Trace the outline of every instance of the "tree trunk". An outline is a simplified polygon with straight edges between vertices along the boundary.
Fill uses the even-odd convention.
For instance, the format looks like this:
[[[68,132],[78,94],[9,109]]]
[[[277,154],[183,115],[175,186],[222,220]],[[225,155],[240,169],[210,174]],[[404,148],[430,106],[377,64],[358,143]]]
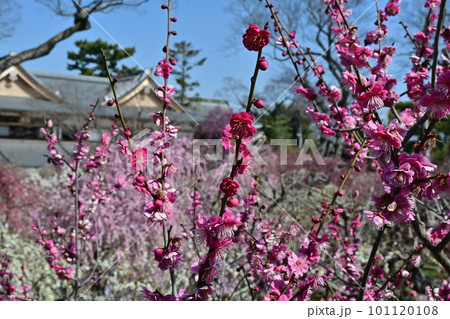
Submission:
[[[0,72],[14,65],[16,65],[26,61],[38,58],[46,55],[50,53],[57,43],[68,38],[73,34],[77,32],[87,30],[91,28],[90,22],[88,20],[88,16],[83,19],[76,19],[75,24],[71,27],[64,30],[52,37],[42,44],[34,48],[23,51],[17,54],[7,56],[0,58]]]

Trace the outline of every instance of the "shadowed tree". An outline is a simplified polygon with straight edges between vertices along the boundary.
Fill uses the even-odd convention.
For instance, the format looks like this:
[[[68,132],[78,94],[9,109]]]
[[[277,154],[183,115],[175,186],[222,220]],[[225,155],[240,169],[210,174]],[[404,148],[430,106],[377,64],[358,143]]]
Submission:
[[[16,0],[0,0],[0,40],[12,36],[15,30],[15,27],[18,23],[20,19],[20,11],[21,7]]]
[[[222,135],[222,131],[225,126],[229,124],[231,118],[234,112],[231,108],[225,109],[221,107],[216,107],[209,112],[203,121],[201,121],[195,130],[194,134],[194,138],[199,139],[220,139]]]
[[[182,42],[175,43],[174,46],[171,50],[171,54],[173,58],[177,61],[177,66],[172,72],[178,85],[178,89],[175,96],[179,101],[183,105],[188,106],[190,98],[187,96],[187,92],[192,90],[200,85],[198,81],[191,81],[191,77],[189,73],[193,68],[199,66],[203,65],[207,58],[202,58],[196,61],[192,61],[197,57],[201,50],[194,50],[192,43],[181,41]]]
[[[79,52],[68,51],[68,59],[74,62],[68,64],[68,70],[79,70],[84,75],[103,76],[107,76],[104,66],[103,58],[99,53],[102,48],[108,61],[110,70],[117,75],[134,73],[138,71],[137,67],[118,66],[118,62],[133,55],[136,51],[134,47],[132,47],[121,49],[118,44],[111,44],[100,39],[94,41],[82,40],[75,41],[75,45],[79,48]]]
[[[73,18],[73,25],[66,29],[59,32],[44,42],[37,46],[27,50],[13,54],[8,55],[0,58],[0,71],[5,69],[13,65],[19,64],[29,60],[35,59],[49,54],[58,43],[68,38],[75,33],[92,28],[89,19],[90,15],[99,12],[108,13],[115,9],[126,6],[138,6],[150,0],[92,0],[88,1],[78,0],[69,0],[65,1],[57,0],[36,0],[49,8],[57,15],[71,17]]]
[[[241,108],[245,109],[247,103],[248,93],[248,85],[241,80],[243,79],[228,76],[221,80],[222,85],[221,89],[216,91],[214,95],[220,98],[225,99],[229,101],[231,105],[239,106]]]

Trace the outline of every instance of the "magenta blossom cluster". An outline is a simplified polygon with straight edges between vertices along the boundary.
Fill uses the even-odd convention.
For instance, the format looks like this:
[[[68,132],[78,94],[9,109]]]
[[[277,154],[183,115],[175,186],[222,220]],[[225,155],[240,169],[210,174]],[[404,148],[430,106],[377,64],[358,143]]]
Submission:
[[[16,286],[12,282],[15,276],[8,268],[9,264],[11,263],[11,259],[7,256],[5,252],[0,252],[1,267],[0,270],[0,288],[1,286],[0,295],[0,301],[6,301],[29,300],[33,300],[33,298],[29,297],[28,294],[32,287],[25,283],[25,273],[26,265],[24,262],[21,267],[22,275],[17,278],[21,282],[20,291],[18,291]]]
[[[322,0],[327,8],[325,12],[337,23],[330,28],[336,37],[336,48],[343,70],[340,80],[343,89],[347,90],[352,100],[349,106],[344,104],[342,91],[327,84],[324,66],[317,64],[309,46],[304,48],[295,40],[295,34],[285,29],[272,5],[265,1],[274,21],[275,31],[280,34],[276,43],[283,49],[282,56],[289,56],[297,72],[297,79],[303,85],[295,87],[295,92],[310,104],[307,111],[324,137],[341,137],[347,146],[346,152],[354,158],[347,174],[340,175],[342,182],[331,202],[324,201],[322,215],[311,219],[316,226],[315,231],[318,235],[329,214],[333,217],[328,229],[333,231],[333,236],[345,246],[348,239],[339,237],[339,221],[344,215],[347,226],[348,212],[342,208],[336,208],[337,198],[344,196],[343,187],[352,171],[361,172],[360,164],[367,160],[378,173],[384,189],[380,195],[374,196],[374,211],[366,211],[366,216],[382,233],[384,226],[396,223],[407,224],[417,219],[416,199],[437,200],[442,195],[449,194],[448,172],[436,172],[437,166],[430,161],[428,150],[432,149],[438,141],[439,136],[430,133],[436,121],[446,119],[449,113],[450,69],[448,65],[449,28],[438,29],[438,13],[436,9],[441,5],[441,1],[425,1],[425,8],[429,8],[428,20],[423,32],[419,31],[410,37],[415,49],[411,57],[412,69],[405,77],[408,97],[412,100],[414,106],[398,113],[395,109],[401,95],[395,92],[398,80],[387,72],[396,52],[396,47],[382,45],[388,34],[387,20],[400,13],[399,0],[389,0],[384,9],[378,10],[374,29],[368,32],[363,44],[358,37],[357,28],[347,22],[352,11],[345,8],[346,1],[336,0]],[[396,273],[397,280],[384,283],[384,270],[375,267],[373,276],[367,273],[360,279],[360,269],[354,252],[358,249],[359,244],[356,239],[345,247],[345,256],[337,256],[351,281],[361,280],[368,287],[361,299],[390,299],[393,295],[389,288],[398,288],[403,279],[411,286],[407,270]],[[428,128],[415,144],[412,153],[406,151],[406,145],[417,132],[415,125],[421,125],[429,114],[432,120]],[[446,218],[438,227],[428,229],[429,236],[433,236],[433,244],[446,237]],[[385,125],[378,112],[383,108],[391,108],[395,119]],[[305,72],[311,71],[316,81],[312,86],[302,78],[303,74],[298,71],[298,65],[303,65]],[[439,40],[445,42],[442,54],[443,66],[435,66],[439,55],[433,51]],[[300,261],[299,273],[306,269],[305,265]],[[292,256],[291,261],[299,260]],[[355,219],[355,225],[361,222]]]
[[[52,120],[48,120],[46,124],[47,128],[42,128],[41,131],[44,134],[47,144],[48,151],[52,157],[48,159],[55,165],[58,166],[63,166],[64,164],[64,155],[56,149],[56,145],[58,144],[58,140],[55,132],[50,133],[49,130],[53,128],[53,124]]]
[[[427,234],[433,244],[439,244],[440,241],[445,238],[450,231],[450,210],[447,210],[445,214],[445,218],[436,226],[428,229]]]
[[[357,153],[363,159],[362,138],[350,132],[358,127],[365,135],[364,145],[375,159],[375,164],[385,185],[385,194],[375,197],[376,212],[367,212],[367,216],[379,227],[390,222],[408,223],[414,220],[414,203],[411,196],[433,200],[439,198],[439,194],[448,192],[445,187],[436,187],[438,183],[446,185],[446,175],[438,175],[441,181],[432,183],[435,178],[431,174],[437,167],[423,154],[425,146],[432,145],[433,141],[423,144],[416,154],[400,153],[408,131],[423,113],[424,108],[430,108],[431,116],[436,120],[446,118],[449,112],[448,94],[450,90],[449,73],[443,68],[439,69],[439,76],[436,82],[436,88],[430,90],[425,81],[428,77],[428,72],[420,63],[421,59],[431,59],[430,37],[437,28],[428,28],[426,33],[416,33],[414,38],[420,49],[420,55],[413,57],[413,70],[406,75],[409,96],[414,99],[416,108],[406,110],[386,126],[381,121],[377,111],[383,107],[391,108],[397,103],[399,96],[394,90],[398,81],[387,73],[387,68],[391,63],[396,48],[389,46],[372,49],[369,44],[379,44],[387,35],[387,26],[383,23],[399,13],[398,1],[389,1],[384,10],[379,10],[375,30],[368,33],[363,47],[355,31],[344,26],[350,12],[344,8],[341,1],[324,1],[332,11],[327,11],[338,24],[331,28],[337,36],[336,48],[342,65],[347,68],[342,74],[341,80],[345,89],[351,90],[354,99],[350,111],[337,105],[341,98],[340,92],[327,85],[322,76],[324,72],[320,65],[316,65],[313,58],[306,59],[318,80],[316,84],[318,90],[301,86],[295,88],[296,92],[314,106],[314,110],[310,108],[306,109],[325,137],[341,135],[348,146],[347,152],[353,155]],[[330,104],[331,117],[316,107],[318,97],[324,97]],[[362,75],[358,69],[367,69],[371,72],[369,77]],[[302,53],[302,48],[297,44],[293,45]],[[368,61],[372,59],[376,61],[375,65]]]
[[[165,248],[158,248],[154,250],[155,261],[158,262],[158,266],[161,270],[165,270],[169,269],[174,270],[181,261],[183,261],[183,257],[180,251],[181,242],[181,238],[176,237],[172,237],[167,247]]]
[[[211,284],[217,271],[215,264],[232,244],[235,233],[241,223],[230,210],[225,209],[224,206],[233,207],[237,206],[239,202],[235,197],[238,193],[238,189],[241,185],[234,179],[239,175],[244,173],[251,159],[251,154],[247,147],[251,141],[256,129],[253,125],[254,115],[248,112],[234,113],[229,123],[222,132],[222,144],[225,149],[232,149],[236,155],[236,162],[233,166],[230,176],[223,178],[219,188],[224,194],[222,201],[221,215],[208,218],[199,215],[196,222],[198,235],[200,240],[205,242],[208,249],[208,254],[204,255],[201,261],[192,266],[192,271],[197,274],[197,287],[193,293],[186,299],[193,299],[206,300],[211,296],[214,290]],[[231,148],[232,143],[235,147]]]
[[[248,146],[251,143],[253,135],[256,134],[257,130],[253,125],[254,115],[248,112],[242,112],[233,114],[229,124],[225,128],[222,132],[222,144],[225,150],[229,150],[237,153],[242,156],[238,162],[237,162],[234,170],[229,178],[233,179],[239,174],[243,174],[246,170],[252,158]],[[240,185],[236,182],[236,184],[230,183],[229,179],[224,179],[220,188],[226,193],[225,189],[229,188],[229,192],[234,192]],[[239,143],[239,147],[231,147],[233,146],[237,146]]]
[[[155,91],[158,98],[159,98],[167,105],[171,103],[170,97],[175,93],[177,89],[173,86],[168,84],[164,84],[156,88]],[[158,77],[162,77],[167,81],[173,69],[172,67],[166,59],[164,59],[159,61],[155,69],[154,74],[154,75]],[[172,64],[175,63],[174,60],[171,60]]]
[[[200,241],[205,243],[208,251],[199,261],[190,267],[196,276],[196,288],[190,293],[182,289],[177,297],[170,295],[165,296],[157,292],[152,292],[145,288],[141,291],[144,299],[151,300],[197,300],[206,300],[211,297],[214,291],[212,284],[217,272],[216,264],[223,256],[232,244],[237,230],[241,223],[230,210],[224,207],[235,207],[240,203],[235,197],[238,193],[240,185],[235,179],[246,171],[252,158],[248,146],[251,142],[253,136],[257,131],[253,124],[254,117],[252,113],[248,112],[252,104],[247,106],[247,112],[236,113],[231,116],[230,123],[222,132],[222,143],[224,148],[235,153],[235,161],[230,175],[222,179],[219,188],[223,193],[221,209],[219,214],[208,218],[202,215],[195,216],[195,208],[201,204],[195,204],[199,198],[194,192],[192,207],[189,212],[194,215],[196,232]],[[250,25],[243,37],[244,46],[251,51],[259,51],[269,43],[270,33],[254,25]],[[158,256],[167,256],[168,248],[155,250],[155,258],[160,264],[163,259]],[[268,66],[258,58],[257,69],[265,70]],[[173,258],[169,264],[177,264],[176,252],[172,252]],[[257,107],[264,107],[263,101],[252,103]],[[164,269],[171,267],[163,265]]]
[[[441,287],[434,289],[433,289],[429,286],[425,287],[427,297],[429,301],[450,301],[450,284],[449,280],[444,280],[444,281]]]
[[[296,251],[289,251],[288,247],[290,242],[294,240],[299,234],[299,227],[295,225],[291,225],[288,231],[283,231],[279,232],[271,228],[268,221],[264,220],[257,224],[256,229],[260,234],[260,239],[246,235],[246,241],[248,245],[246,256],[250,266],[249,274],[251,274],[252,279],[260,283],[256,289],[259,290],[270,290],[264,297],[265,300],[305,300],[318,288],[324,285],[327,275],[312,272],[316,265],[321,259],[321,254],[328,247],[329,236],[318,237],[314,232],[311,233],[300,242],[300,248]]]
[[[151,222],[163,223],[172,213],[172,208],[173,204],[177,199],[177,191],[165,182],[165,178],[171,176],[176,173],[177,169],[174,164],[170,162],[170,158],[165,154],[165,150],[171,146],[171,140],[177,137],[178,127],[171,125],[170,121],[167,117],[163,117],[161,113],[153,113],[149,114],[159,129],[149,133],[148,143],[148,147],[138,147],[132,152],[129,151],[125,141],[118,141],[123,153],[129,156],[131,159],[133,169],[137,174],[132,184],[139,192],[144,194],[151,199],[147,204],[143,214]],[[148,165],[161,166],[161,178],[157,178],[152,180],[147,180],[143,173]]]
[[[70,265],[76,264],[76,253],[74,240],[76,239],[71,235],[69,243],[64,243],[62,238],[66,234],[66,230],[57,226],[54,232],[61,240],[61,244],[56,245],[52,239],[45,239],[49,235],[46,230],[42,230],[36,225],[31,225],[32,229],[38,233],[40,237],[36,242],[43,247],[46,255],[45,259],[60,280],[68,280],[73,279],[74,274],[74,270],[72,267],[64,266],[63,261]]]
[[[428,94],[423,96],[421,99],[421,104],[425,107],[430,109],[432,118],[436,120],[446,119],[450,112],[450,71],[439,76],[436,82],[436,90],[430,90]]]

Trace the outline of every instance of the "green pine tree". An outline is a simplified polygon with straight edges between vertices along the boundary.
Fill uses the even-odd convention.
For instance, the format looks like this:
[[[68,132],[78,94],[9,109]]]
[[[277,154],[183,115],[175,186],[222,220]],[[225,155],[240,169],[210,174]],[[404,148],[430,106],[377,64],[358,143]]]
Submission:
[[[109,67],[112,73],[117,75],[134,73],[138,71],[138,67],[128,67],[124,65],[119,66],[118,63],[122,60],[131,56],[136,52],[135,48],[131,47],[122,49],[116,44],[111,44],[100,39],[94,41],[82,40],[75,41],[75,45],[79,48],[78,52],[68,51],[68,59],[74,62],[72,63],[68,63],[68,70],[79,70],[82,75],[101,76],[107,76],[104,66],[103,58],[100,52],[103,50],[107,59],[108,59]]]
[[[182,41],[174,44],[171,50],[171,56],[178,62],[172,73],[175,77],[175,79],[178,85],[178,89],[175,96],[180,103],[185,106],[188,106],[190,101],[199,98],[190,98],[187,96],[187,92],[192,90],[200,85],[198,81],[191,81],[191,77],[189,73],[193,68],[199,66],[203,65],[207,58],[202,58],[196,61],[191,61],[197,57],[201,50],[194,50],[192,43]]]

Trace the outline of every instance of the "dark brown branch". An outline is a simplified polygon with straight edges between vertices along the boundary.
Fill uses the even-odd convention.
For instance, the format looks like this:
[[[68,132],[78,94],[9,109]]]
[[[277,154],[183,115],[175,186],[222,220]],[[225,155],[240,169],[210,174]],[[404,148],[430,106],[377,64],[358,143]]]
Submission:
[[[420,220],[419,216],[416,211],[415,220],[412,221],[412,226],[416,234],[433,256],[436,261],[444,268],[450,276],[450,261],[446,255],[441,251],[450,239],[450,235],[448,235],[436,246],[432,243],[427,234],[425,224]]]
[[[373,246],[372,249],[369,259],[364,270],[364,274],[361,283],[360,287],[361,287],[357,300],[362,301],[364,298],[365,288],[367,281],[369,275],[373,265],[378,248],[382,238],[382,236],[386,227],[384,225],[378,232],[377,237]]]
[[[439,39],[443,22],[445,11],[446,4],[446,0],[442,0],[440,7],[439,18],[438,16],[438,21],[433,48],[433,59],[431,71],[432,72],[431,81],[431,88],[435,90],[436,74],[437,62],[439,54]]]
[[[428,119],[430,115],[430,111],[428,110],[423,116],[423,117],[418,120],[414,125],[414,126],[410,128],[405,137],[402,143],[402,148],[405,147],[405,146],[407,143],[416,133],[424,124]]]
[[[441,251],[447,246],[450,241],[450,232],[448,232],[446,236],[439,242],[440,243],[436,245],[436,251]]]
[[[26,50],[14,55],[9,55],[5,57],[0,60],[0,71],[29,60],[32,60],[46,55],[50,53],[55,46],[61,41],[65,40],[75,33],[78,32],[90,29],[91,27],[87,16],[83,19],[78,19],[74,25],[60,32],[40,45],[31,49]]]
[[[419,254],[421,252],[422,248],[415,248],[413,252],[412,251],[403,263],[395,272],[391,272],[391,274],[387,276],[387,278],[380,288],[376,289],[375,296],[381,291],[385,289],[389,282],[391,282],[397,279],[397,275],[410,263],[412,259],[415,254]]]
[[[137,7],[150,0],[94,0],[83,6],[80,0],[72,0],[72,3],[76,10],[74,13],[64,10],[60,1],[38,0],[41,3],[52,10],[56,15],[63,16],[73,16],[74,20],[74,25],[58,33],[40,45],[13,55],[8,55],[0,58],[0,72],[10,67],[24,62],[30,60],[36,59],[49,54],[58,43],[70,37],[75,33],[82,31],[89,30],[91,26],[89,19],[90,14],[97,12],[107,13],[120,6]]]

